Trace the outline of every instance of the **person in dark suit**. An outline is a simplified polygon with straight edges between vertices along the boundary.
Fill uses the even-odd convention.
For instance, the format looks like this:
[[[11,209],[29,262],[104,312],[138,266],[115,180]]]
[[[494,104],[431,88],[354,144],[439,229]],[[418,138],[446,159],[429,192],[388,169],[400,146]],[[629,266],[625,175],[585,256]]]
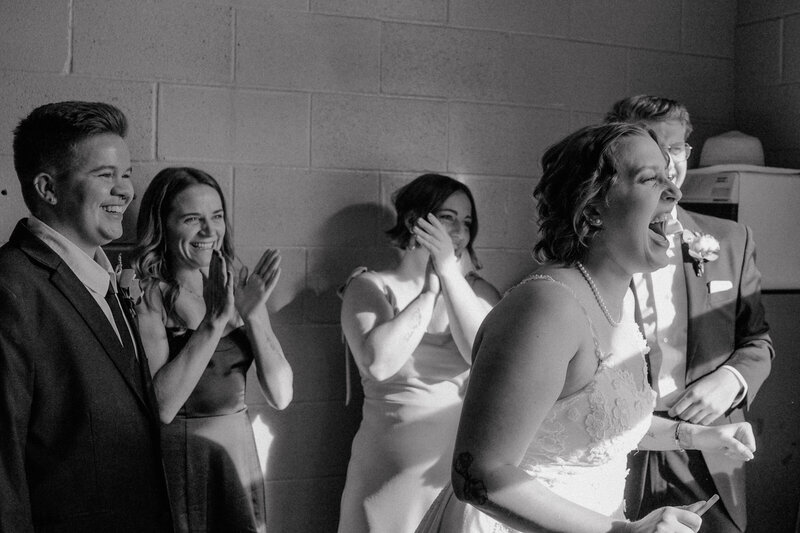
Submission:
[[[32,216],[18,222],[8,242],[0,248],[0,524],[0,531],[17,532],[144,532],[173,531],[159,444],[159,424],[145,355],[127,303],[117,295],[115,273],[101,247],[122,235],[122,217],[133,196],[130,156],[126,143],[127,121],[122,111],[109,104],[71,101],[42,105],[21,120],[14,132],[14,161],[23,196]]]
[[[761,275],[755,264],[755,245],[750,227],[732,221],[688,212],[677,206],[667,227],[671,240],[669,265],[652,273],[634,276],[631,304],[648,342],[650,379],[657,394],[656,414],[697,424],[714,425],[743,421],[744,414],[770,372],[774,351],[761,299]],[[719,494],[722,501],[703,516],[703,532],[738,532],[746,529],[744,462],[722,455],[689,450],[685,451],[637,452],[630,455],[626,494],[627,516],[634,520],[663,505],[684,505]],[[689,114],[684,106],[671,99],[642,95],[617,101],[605,120],[641,123],[653,130],[671,159],[670,172],[679,188],[684,181],[691,147],[686,141],[692,130]]]

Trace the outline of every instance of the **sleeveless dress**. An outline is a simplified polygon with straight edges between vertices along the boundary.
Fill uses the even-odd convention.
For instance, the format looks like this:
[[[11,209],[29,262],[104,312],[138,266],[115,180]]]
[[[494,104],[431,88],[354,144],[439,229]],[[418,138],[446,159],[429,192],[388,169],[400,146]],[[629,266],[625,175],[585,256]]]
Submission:
[[[460,354],[450,333],[435,334],[425,333],[419,345],[398,372],[389,379],[378,381],[362,373],[361,379],[364,395],[362,422],[353,440],[345,487],[342,496],[338,532],[345,533],[378,532],[382,533],[413,532],[426,511],[449,479],[453,449],[469,367]],[[385,288],[386,298],[398,314],[398,310],[390,290]],[[363,267],[351,274],[344,287],[355,277],[366,271]]]
[[[243,326],[222,337],[197,385],[173,421],[162,427],[162,444],[165,468],[176,532],[265,532],[265,494],[263,477],[256,449],[253,431],[245,403],[246,374],[253,360],[253,354]],[[177,355],[192,334],[192,330],[183,328],[167,328],[171,358]]]
[[[582,389],[558,400],[550,410],[529,445],[520,466],[527,473],[559,496],[604,515],[624,520],[624,493],[628,453],[636,448],[650,426],[655,395],[648,382],[645,355],[647,351],[646,343],[634,321],[629,317],[613,330],[609,353],[604,353],[600,348],[595,329],[585,309],[581,304],[593,338],[598,365],[592,380]],[[457,500],[449,484],[440,494],[417,529],[418,533],[495,533],[516,531],[496,521],[476,508]],[[577,301],[574,292],[566,285],[548,276],[534,274],[522,282],[550,282],[559,284]]]

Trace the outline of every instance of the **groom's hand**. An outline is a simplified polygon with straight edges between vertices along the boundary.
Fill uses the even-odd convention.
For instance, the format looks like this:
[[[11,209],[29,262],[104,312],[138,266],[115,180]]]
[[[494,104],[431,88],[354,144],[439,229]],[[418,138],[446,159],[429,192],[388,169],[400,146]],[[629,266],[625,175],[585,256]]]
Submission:
[[[683,393],[668,411],[669,415],[695,424],[708,425],[721,416],[730,408],[741,390],[741,385],[734,375],[726,369],[720,368],[689,385]]]

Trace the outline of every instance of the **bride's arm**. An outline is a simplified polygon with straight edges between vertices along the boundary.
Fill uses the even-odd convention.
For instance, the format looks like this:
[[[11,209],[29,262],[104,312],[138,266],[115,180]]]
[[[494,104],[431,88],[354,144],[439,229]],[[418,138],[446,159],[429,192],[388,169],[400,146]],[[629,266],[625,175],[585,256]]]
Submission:
[[[640,449],[659,450],[692,449],[724,454],[732,458],[743,461],[748,461],[754,457],[753,453],[756,448],[754,436],[750,424],[745,422],[712,426],[704,426],[682,421],[677,421],[654,416],[650,428],[639,444]]]
[[[457,436],[452,473],[453,487],[458,498],[473,505],[502,523],[521,531],[569,531],[581,533],[628,531],[629,524],[609,518],[558,496],[518,467],[533,436],[551,408],[562,393],[581,386],[570,373],[570,363],[580,350],[593,350],[591,337],[587,337],[586,320],[577,304],[553,283],[535,282],[518,287],[489,314],[475,341],[475,359]]]

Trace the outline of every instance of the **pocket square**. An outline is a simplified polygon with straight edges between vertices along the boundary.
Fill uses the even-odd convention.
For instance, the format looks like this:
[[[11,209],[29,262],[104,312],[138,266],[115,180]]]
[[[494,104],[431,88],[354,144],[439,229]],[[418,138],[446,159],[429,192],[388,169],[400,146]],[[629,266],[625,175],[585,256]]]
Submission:
[[[728,280],[712,280],[708,282],[708,293],[712,294],[728,290],[732,288],[732,282]]]

